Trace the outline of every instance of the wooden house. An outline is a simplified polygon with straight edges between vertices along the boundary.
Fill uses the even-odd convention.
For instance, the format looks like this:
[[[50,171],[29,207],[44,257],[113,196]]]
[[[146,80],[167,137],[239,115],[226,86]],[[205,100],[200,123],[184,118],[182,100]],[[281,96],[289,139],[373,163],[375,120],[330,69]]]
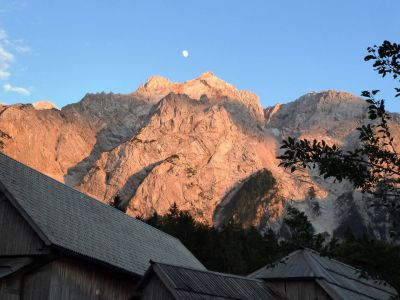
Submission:
[[[394,299],[397,295],[397,291],[385,282],[375,280],[371,278],[361,278],[361,271],[339,261],[322,256],[317,252],[307,249],[302,249],[294,252],[273,264],[263,267],[247,277],[260,279],[264,280],[269,287],[278,292],[284,295],[291,300],[322,300],[333,299],[337,300],[358,299],[362,300],[373,299],[379,300]]]
[[[259,300],[284,299],[270,288],[261,280],[221,273],[184,267],[170,265],[159,263],[153,263],[137,287],[137,295],[132,299],[141,300],[206,300],[222,300],[226,299],[237,300]]]
[[[0,153],[0,299],[127,299],[133,296],[135,286],[148,269],[150,260],[156,260],[163,263],[180,265],[205,271],[204,266],[175,238],[158,230],[115,209],[46,176]]]

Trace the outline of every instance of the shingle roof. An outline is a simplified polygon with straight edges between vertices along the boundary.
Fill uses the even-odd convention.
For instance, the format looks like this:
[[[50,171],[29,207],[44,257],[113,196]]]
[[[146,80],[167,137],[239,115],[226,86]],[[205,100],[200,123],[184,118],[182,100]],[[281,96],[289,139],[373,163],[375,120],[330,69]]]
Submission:
[[[152,266],[139,284],[137,289],[140,291],[146,284],[150,278],[151,274],[156,273],[165,286],[177,300],[208,300],[212,299],[219,300],[228,299],[235,300],[256,300],[283,299],[270,289],[262,280],[252,279],[245,277],[209,271],[190,269],[192,268],[181,267],[159,263],[152,263]]]
[[[123,213],[51,178],[20,163],[0,153],[0,188],[8,197],[36,231],[47,243],[85,257],[99,261],[140,276],[144,274],[149,266],[149,260],[155,260],[167,263],[202,269],[206,269],[183,245],[179,240]]]
[[[308,249],[302,249],[294,252],[272,265],[266,266],[249,275],[247,277],[268,280],[290,279],[292,280],[301,279],[315,279],[325,291],[334,299],[389,299],[397,294],[396,290],[384,282],[378,282],[372,279],[366,279],[360,278],[360,270],[352,267],[336,260],[320,256],[319,253]]]

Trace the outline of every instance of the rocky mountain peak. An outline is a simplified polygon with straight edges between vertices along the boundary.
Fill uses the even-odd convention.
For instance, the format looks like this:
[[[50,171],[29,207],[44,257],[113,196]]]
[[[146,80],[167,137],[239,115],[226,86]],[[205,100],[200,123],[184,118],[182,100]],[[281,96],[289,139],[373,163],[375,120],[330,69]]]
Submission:
[[[181,86],[183,90],[190,91],[195,89],[204,90],[208,91],[208,96],[213,95],[217,98],[221,98],[223,96],[234,99],[235,97],[238,98],[239,91],[232,85],[221,79],[211,72],[205,72],[198,77],[192,80],[185,81]]]
[[[361,98],[350,93],[330,90],[309,93],[302,96],[293,102],[266,108],[264,112],[266,125],[276,131],[279,127],[279,134],[283,137],[290,135],[291,136],[325,139],[331,138],[333,142],[340,144],[344,138],[348,136],[366,116],[366,102]]]
[[[58,109],[56,105],[49,101],[45,100],[46,101],[38,101],[34,103],[32,103],[32,106],[37,110],[54,109]]]
[[[157,75],[149,78],[143,86],[143,88],[144,88],[150,91],[150,90],[154,90],[163,89],[171,87],[173,84],[170,80],[164,77]]]
[[[248,91],[241,91],[237,89],[232,85],[219,78],[211,72],[205,72],[195,79],[186,81],[182,83],[175,83],[161,76],[153,76],[144,84],[139,87],[136,91],[131,95],[140,100],[151,103],[156,103],[171,93],[178,94],[184,94],[195,100],[201,100],[202,96],[206,96],[212,103],[216,103],[224,101],[233,102],[244,105],[257,119],[262,120],[264,114],[259,99],[255,94]]]
[[[205,72],[198,77],[200,79],[204,79],[209,78],[216,77],[213,72],[209,71],[208,71],[206,72]]]
[[[271,121],[274,115],[278,112],[281,107],[281,105],[282,104],[278,103],[273,106],[268,107],[264,110],[264,114],[266,123],[267,124]]]
[[[351,187],[325,182],[306,172],[292,174],[279,167],[277,157],[281,140],[288,136],[322,139],[339,144],[350,146],[358,139],[354,129],[367,119],[365,100],[349,93],[329,90],[309,93],[290,103],[280,104],[262,110],[258,97],[251,92],[238,90],[209,71],[194,79],[179,84],[160,76],[153,76],[131,94],[100,93],[87,95],[79,102],[56,111],[51,103],[41,102],[30,105],[19,105],[0,106],[0,130],[10,136],[5,142],[4,152],[17,159],[106,203],[118,194],[131,215],[149,216],[155,211],[163,215],[174,201],[181,209],[188,210],[199,220],[219,225],[228,217],[263,229],[270,225],[279,227],[279,221],[284,211],[285,201],[292,200],[309,215],[317,231],[331,233],[342,224],[347,224],[347,207],[336,207],[337,199],[347,199],[349,209],[353,209],[361,195],[353,196]],[[321,214],[314,215],[311,207],[316,200],[321,206]],[[398,133],[400,120],[393,118],[393,125]],[[315,189],[315,199],[310,199],[309,188]],[[247,194],[249,187],[253,190],[260,194]],[[365,209],[359,205],[360,212],[367,217]],[[365,219],[373,225],[374,220]]]
[[[321,103],[319,104],[335,104],[344,103],[359,102],[363,100],[359,97],[350,93],[341,91],[331,90],[324,90],[324,91],[308,93],[301,97],[295,101],[304,102],[305,105]]]

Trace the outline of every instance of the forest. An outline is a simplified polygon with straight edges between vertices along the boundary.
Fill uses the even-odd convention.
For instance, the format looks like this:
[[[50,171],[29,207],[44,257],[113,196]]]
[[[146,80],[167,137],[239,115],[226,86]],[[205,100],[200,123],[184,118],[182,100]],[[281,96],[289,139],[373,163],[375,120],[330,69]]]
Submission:
[[[188,211],[180,210],[174,203],[165,215],[160,216],[156,212],[149,218],[145,219],[139,218],[149,224],[177,238],[210,270],[241,275],[247,275],[261,267],[275,262],[295,250],[303,248],[309,248],[318,251],[323,255],[336,259],[360,269],[360,276],[378,280],[383,279],[399,290],[400,286],[400,247],[382,240],[377,240],[370,237],[356,238],[349,232],[344,238],[339,239],[334,236],[327,238],[320,234],[315,233],[312,225],[304,213],[293,207],[287,207],[287,213],[283,221],[290,234],[289,238],[283,239],[277,234],[270,230],[262,234],[254,227],[244,228],[238,223],[231,221],[218,228],[201,223],[195,221]]]

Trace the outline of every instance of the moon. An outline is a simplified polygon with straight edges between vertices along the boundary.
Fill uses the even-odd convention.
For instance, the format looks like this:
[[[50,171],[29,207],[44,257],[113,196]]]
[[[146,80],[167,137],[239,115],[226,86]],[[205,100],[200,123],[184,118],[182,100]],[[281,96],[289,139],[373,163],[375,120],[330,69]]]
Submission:
[[[187,58],[189,56],[189,52],[187,50],[183,50],[182,52],[182,56],[185,58]]]

